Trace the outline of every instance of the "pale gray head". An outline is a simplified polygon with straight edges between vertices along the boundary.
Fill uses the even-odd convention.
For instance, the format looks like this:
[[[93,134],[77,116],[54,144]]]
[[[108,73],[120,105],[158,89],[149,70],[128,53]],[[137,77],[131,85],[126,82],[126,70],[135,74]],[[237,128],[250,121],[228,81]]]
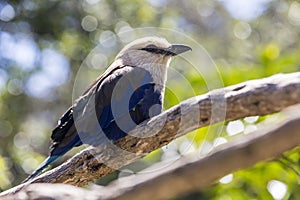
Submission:
[[[169,65],[170,61],[172,57],[192,49],[186,45],[174,44],[170,44],[167,40],[163,38],[153,37],[144,37],[146,38],[141,38],[134,41],[125,46],[116,57],[115,62],[113,62],[117,65],[121,65],[120,64],[129,66],[142,68],[150,72],[151,76],[152,74],[153,81],[156,85],[157,89],[163,92],[165,86],[167,75],[167,69]]]
[[[191,50],[191,48],[185,45],[177,44],[170,44],[166,39],[157,37],[145,37],[136,40],[130,43],[123,48],[117,56],[115,60],[121,60],[124,65],[137,66],[143,67],[141,65],[155,64],[161,67],[168,67],[171,57],[180,54],[189,50]]]

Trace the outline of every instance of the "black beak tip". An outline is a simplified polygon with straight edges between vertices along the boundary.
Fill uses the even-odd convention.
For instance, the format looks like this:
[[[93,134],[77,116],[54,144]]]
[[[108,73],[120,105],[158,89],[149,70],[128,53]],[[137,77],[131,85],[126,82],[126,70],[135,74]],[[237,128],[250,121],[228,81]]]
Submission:
[[[186,45],[179,44],[175,44],[171,46],[170,52],[171,52],[175,55],[177,55],[183,53],[187,51],[192,50],[192,48]]]

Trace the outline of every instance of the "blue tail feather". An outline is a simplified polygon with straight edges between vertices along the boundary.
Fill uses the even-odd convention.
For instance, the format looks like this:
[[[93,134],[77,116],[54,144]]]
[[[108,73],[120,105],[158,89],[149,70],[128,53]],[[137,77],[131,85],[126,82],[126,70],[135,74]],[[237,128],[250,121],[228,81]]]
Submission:
[[[60,157],[62,156],[58,156],[54,155],[56,156],[51,156],[47,157],[45,161],[37,167],[37,169],[23,181],[23,183],[28,181],[34,178],[42,173],[44,169],[48,167],[49,165],[55,161]]]
[[[23,181],[24,182],[26,182],[34,178],[42,173],[44,169],[48,167],[50,164],[54,162],[62,156],[73,147],[81,145],[82,143],[79,137],[79,135],[76,135],[72,141],[67,145],[62,147],[58,147],[56,148],[52,151],[50,156],[46,158],[44,162],[38,166],[36,170]]]

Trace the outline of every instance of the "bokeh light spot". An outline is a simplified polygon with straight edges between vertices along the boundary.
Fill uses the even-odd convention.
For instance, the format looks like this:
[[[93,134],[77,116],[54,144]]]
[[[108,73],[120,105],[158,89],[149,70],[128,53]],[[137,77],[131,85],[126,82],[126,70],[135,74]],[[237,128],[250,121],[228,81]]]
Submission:
[[[223,184],[227,184],[231,182],[233,179],[233,174],[229,174],[225,176],[220,179],[219,182]]]
[[[163,152],[161,160],[164,161],[170,161],[177,160],[180,156],[178,152],[178,148],[177,144],[173,141],[166,145],[167,146],[162,147]]]
[[[214,12],[215,10],[215,6],[209,1],[205,2],[201,1],[199,1],[199,3],[197,7],[198,13],[203,17],[207,17],[211,16]]]
[[[26,86],[26,92],[30,95],[37,98],[46,98],[49,100],[51,100],[52,89],[66,82],[68,78],[70,69],[69,63],[67,59],[62,55],[56,51],[51,49],[45,49],[42,53],[41,66],[42,64],[42,70],[32,75],[28,80]]]
[[[238,38],[243,40],[248,38],[251,34],[252,29],[251,28],[249,24],[245,22],[238,22],[234,27],[234,35]]]
[[[83,29],[89,32],[91,32],[95,30],[96,30],[97,26],[98,26],[98,22],[96,18],[90,15],[85,16],[82,20],[81,25]]]
[[[279,200],[283,199],[285,195],[287,192],[287,188],[286,184],[283,183],[283,182],[276,180],[272,180],[268,182],[267,188],[268,190],[271,194],[275,200]]]
[[[244,126],[243,122],[240,120],[235,120],[237,121],[233,121],[229,122],[226,128],[227,134],[230,136],[236,135],[237,134],[243,132],[245,127]]]
[[[6,32],[1,32],[0,30],[0,58],[2,57],[10,60],[16,63],[21,68],[24,70],[30,70],[34,68],[37,57],[39,50],[36,44],[31,36],[26,34],[17,34],[13,35]]]
[[[27,137],[26,133],[22,132],[17,133],[14,137],[14,144],[17,148],[21,149],[25,149],[29,146],[30,142],[29,138]]]
[[[257,126],[253,124],[250,124],[246,126],[244,132],[244,134],[248,134],[253,132],[257,130]]]
[[[30,76],[29,80],[28,80],[26,85],[27,91],[25,92],[31,96],[38,98],[50,98],[51,100],[51,94],[50,96],[52,85],[46,74],[42,73],[38,72],[40,73],[35,73],[34,75]]]
[[[280,54],[280,50],[278,46],[275,44],[270,44],[265,48],[264,55],[264,56],[270,60],[274,60],[274,59],[278,58],[279,54]]]
[[[8,92],[13,95],[17,95],[16,96],[21,94],[22,92],[22,84],[20,80],[18,79],[13,79],[9,81],[7,87]]]
[[[116,42],[116,35],[111,31],[103,31],[100,36],[99,40],[101,45],[103,45],[105,47],[111,47],[115,46]]]
[[[123,26],[119,28],[117,34],[118,32],[118,36],[120,40],[124,43],[127,43],[133,41],[136,36],[135,37],[135,32],[133,30],[130,26]]]
[[[196,149],[193,144],[192,141],[191,141],[187,139],[186,139],[180,144],[179,149],[179,151],[181,155],[185,155],[194,153],[196,150]]]
[[[246,117],[245,116],[244,121],[248,123],[253,123],[257,122],[257,121],[259,118],[259,116],[252,116],[248,117]]]
[[[104,54],[98,53],[96,53],[92,55],[91,60],[92,67],[95,69],[101,69],[105,68],[108,64],[108,60],[106,56]]]
[[[86,2],[91,5],[92,5],[96,4],[100,2],[100,0],[86,0]]]
[[[38,165],[39,164],[37,160],[33,158],[28,158],[24,160],[22,164],[22,167],[25,172],[29,174],[30,172],[31,174],[32,170],[34,170]]]
[[[15,11],[13,7],[9,4],[7,4],[1,8],[0,6],[0,20],[7,22],[11,20],[15,17]]]
[[[160,1],[154,0],[147,0],[150,4],[156,7],[162,7],[166,5],[169,1],[170,0],[158,0]]]
[[[269,5],[270,0],[250,0],[252,1],[246,0],[238,0],[240,1],[232,0],[218,0],[224,5],[227,10],[234,18],[248,21],[253,20],[260,16],[266,10],[268,5]]]
[[[205,155],[207,155],[213,148],[213,146],[210,142],[204,141],[200,146],[199,150],[200,156]]]
[[[295,1],[290,5],[290,7],[288,13],[288,18],[290,23],[294,25],[300,25],[300,3]]]
[[[213,142],[213,146],[216,147],[220,145],[224,144],[228,142],[226,138],[222,137],[220,137],[216,138]]]
[[[134,173],[132,170],[128,169],[123,169],[123,171],[122,169],[118,175],[118,178],[122,178],[127,177],[135,174]]]

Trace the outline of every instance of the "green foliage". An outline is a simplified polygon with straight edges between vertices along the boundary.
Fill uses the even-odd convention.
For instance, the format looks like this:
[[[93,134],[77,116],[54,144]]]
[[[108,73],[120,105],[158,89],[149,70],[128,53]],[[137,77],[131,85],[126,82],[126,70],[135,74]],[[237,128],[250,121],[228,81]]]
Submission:
[[[157,27],[174,29],[191,37],[207,50],[217,69],[217,75],[224,86],[230,85],[253,79],[265,77],[278,73],[294,72],[299,70],[300,57],[299,30],[299,4],[295,1],[271,1],[262,6],[264,10],[257,17],[246,19],[237,17],[238,12],[229,12],[223,1],[129,1],[125,0],[113,1],[104,0],[64,1],[39,1],[35,0],[21,1],[16,0],[0,2],[0,190],[4,190],[21,182],[47,155],[51,131],[60,115],[72,104],[72,96],[78,96],[91,81],[100,74],[126,42],[121,43],[112,41],[106,42],[108,38],[117,38],[119,32],[142,27]],[[299,183],[299,170],[300,156],[297,149],[276,160],[257,164],[251,168],[233,173],[232,180],[226,183],[217,183],[206,191],[193,195],[194,198],[225,199],[275,199],[270,192],[271,185],[280,186],[279,181],[287,187],[284,197],[276,199],[296,199],[300,196]],[[226,142],[255,130],[260,122],[276,123],[284,118],[275,114],[248,120],[239,120],[234,123],[222,123],[194,131],[161,149],[153,152],[137,164],[130,165],[127,169],[139,171],[155,163],[177,157],[209,151],[217,141]],[[176,79],[169,79],[165,95],[164,108],[170,108],[185,99],[209,91],[208,80],[215,88],[221,86],[213,83],[216,76],[208,66],[202,66],[200,72],[186,62],[176,58],[171,68],[180,72],[190,84],[190,88]],[[119,177],[116,172],[111,175],[98,181],[97,184],[106,184]],[[230,134],[231,126],[242,129],[238,134]],[[98,56],[84,60],[92,50]],[[175,43],[177,38],[166,38]],[[82,72],[82,77],[76,77],[77,72]],[[105,52],[101,51],[105,45]],[[53,65],[48,66],[45,62]]]

